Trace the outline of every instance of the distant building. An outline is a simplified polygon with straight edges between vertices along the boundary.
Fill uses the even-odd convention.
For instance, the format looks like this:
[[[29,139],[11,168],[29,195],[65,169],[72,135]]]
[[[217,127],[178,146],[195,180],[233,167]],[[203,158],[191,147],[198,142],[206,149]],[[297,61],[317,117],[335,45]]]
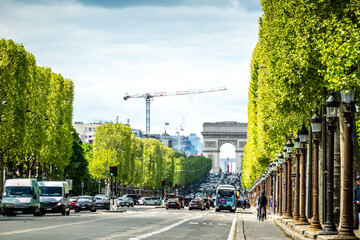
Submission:
[[[203,153],[203,145],[200,137],[195,134],[196,133],[191,133],[189,137],[189,139],[191,143],[191,154],[189,155],[198,155]]]
[[[173,150],[182,154],[186,154],[187,156],[191,155],[195,155],[202,154],[202,145],[201,140],[197,135],[193,133],[189,136],[177,135],[169,135],[169,134],[165,132],[160,137],[160,141],[165,144],[164,145],[169,147],[173,149]]]
[[[95,136],[96,127],[100,126],[102,124],[100,123],[91,123],[75,122],[73,125],[79,135],[79,136],[83,143],[93,143]]]

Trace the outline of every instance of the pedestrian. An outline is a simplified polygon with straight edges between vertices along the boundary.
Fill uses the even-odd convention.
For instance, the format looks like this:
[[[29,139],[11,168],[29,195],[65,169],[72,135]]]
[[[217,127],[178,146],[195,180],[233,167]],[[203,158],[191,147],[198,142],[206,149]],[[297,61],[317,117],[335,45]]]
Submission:
[[[356,205],[357,219],[360,220],[360,176],[358,173],[356,176],[356,181],[357,185],[355,189],[354,190],[354,204]]]
[[[273,200],[272,196],[270,196],[269,205],[269,214],[271,214],[271,210],[273,205]]]

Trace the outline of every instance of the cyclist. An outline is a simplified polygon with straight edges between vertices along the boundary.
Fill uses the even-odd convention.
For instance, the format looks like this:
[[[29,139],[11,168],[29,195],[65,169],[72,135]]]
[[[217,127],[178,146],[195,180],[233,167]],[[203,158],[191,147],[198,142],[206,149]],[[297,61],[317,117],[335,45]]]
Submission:
[[[264,192],[262,192],[261,195],[258,200],[259,209],[259,213],[261,214],[261,210],[264,209],[264,217],[266,220],[266,211],[267,199]]]

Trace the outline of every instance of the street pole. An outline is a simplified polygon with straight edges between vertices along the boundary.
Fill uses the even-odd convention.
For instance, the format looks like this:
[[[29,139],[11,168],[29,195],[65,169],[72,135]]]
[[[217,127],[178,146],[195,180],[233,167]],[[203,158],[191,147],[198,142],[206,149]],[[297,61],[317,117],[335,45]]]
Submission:
[[[301,170],[300,177],[301,181],[300,192],[300,215],[299,220],[297,223],[297,224],[302,225],[308,225],[309,223],[306,217],[305,210],[306,212],[306,145],[304,142],[303,145],[301,149]]]
[[[347,106],[345,111],[343,112],[344,122],[344,149],[343,172],[343,184],[341,198],[341,205],[343,209],[340,218],[341,218],[339,230],[339,236],[348,239],[356,239],[353,229],[353,171],[353,156],[352,141],[351,134],[352,136],[353,114],[350,106]]]
[[[279,184],[278,182],[279,188],[279,197],[278,210],[279,208],[278,213],[279,214],[277,215],[282,216],[283,211],[282,206],[283,206],[282,201],[283,201],[282,194],[282,187],[283,189],[282,183],[283,179],[282,181],[282,171],[283,169],[280,165],[279,176]]]
[[[319,172],[318,163],[318,157],[319,145],[320,141],[316,133],[315,136],[313,140],[314,146],[314,151],[313,172],[313,216],[310,227],[307,231],[318,231],[322,229],[320,224],[319,217],[319,186],[318,188],[319,177],[318,170]]]
[[[291,192],[292,188],[291,171],[291,158],[290,153],[289,155],[286,166],[287,166],[287,180],[286,193],[287,197],[286,198],[286,208],[285,215],[282,217],[285,219],[291,219],[292,217],[292,190]]]
[[[327,197],[328,201],[326,202],[327,206],[326,219],[323,231],[321,233],[320,231],[320,235],[336,235],[338,232],[335,225],[334,220],[334,211],[333,209],[334,203],[333,199],[334,195],[334,142],[335,119],[330,119],[328,127],[328,133],[330,138],[329,149],[328,165],[327,184]]]
[[[284,180],[285,184],[284,191],[284,199],[283,214],[283,218],[286,219],[288,218],[287,209],[288,211],[287,203],[288,205],[287,185],[288,187],[288,163],[285,158]]]
[[[300,217],[299,212],[299,205],[300,201],[299,197],[300,185],[299,180],[300,176],[300,157],[299,150],[297,150],[296,157],[296,172],[295,189],[295,194],[294,211],[293,219],[296,223],[298,221]]]

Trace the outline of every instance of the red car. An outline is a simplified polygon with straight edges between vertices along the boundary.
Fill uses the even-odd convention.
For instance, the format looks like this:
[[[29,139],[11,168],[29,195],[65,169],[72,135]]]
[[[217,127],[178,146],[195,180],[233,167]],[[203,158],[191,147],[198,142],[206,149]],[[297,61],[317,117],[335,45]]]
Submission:
[[[78,199],[78,197],[70,197],[69,200],[70,209],[75,209],[75,205]]]

